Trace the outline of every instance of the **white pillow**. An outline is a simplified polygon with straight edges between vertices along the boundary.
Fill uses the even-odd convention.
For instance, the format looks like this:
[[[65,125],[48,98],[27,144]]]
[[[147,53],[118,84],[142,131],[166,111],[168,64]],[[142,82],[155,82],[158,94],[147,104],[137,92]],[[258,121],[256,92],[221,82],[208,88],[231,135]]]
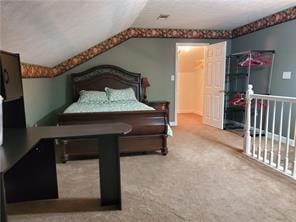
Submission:
[[[107,94],[109,100],[112,101],[126,101],[130,100],[134,101],[137,100],[135,94],[134,90],[132,88],[120,89],[114,89],[106,87],[105,90]]]
[[[78,100],[79,103],[104,103],[108,102],[108,98],[106,94],[106,92],[102,91],[89,91],[83,90],[79,92],[80,96]]]

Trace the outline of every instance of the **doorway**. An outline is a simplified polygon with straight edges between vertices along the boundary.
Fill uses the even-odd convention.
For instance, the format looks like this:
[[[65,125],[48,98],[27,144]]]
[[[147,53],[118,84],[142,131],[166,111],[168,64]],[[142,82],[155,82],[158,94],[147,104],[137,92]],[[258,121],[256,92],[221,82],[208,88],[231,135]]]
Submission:
[[[186,44],[187,45],[181,44],[183,45],[177,45],[177,74],[176,83],[177,87],[176,96],[177,101],[176,106],[176,111],[177,115],[187,113],[196,114],[202,117],[203,111],[203,95],[204,77],[205,59],[204,61],[205,53],[205,44],[192,45]]]
[[[202,116],[203,123],[218,128],[223,129],[224,109],[224,89],[226,54],[226,49],[227,43],[225,41],[214,44],[200,43],[176,43],[176,62],[175,85],[175,120],[174,124],[177,125],[178,121],[178,113],[193,113]]]

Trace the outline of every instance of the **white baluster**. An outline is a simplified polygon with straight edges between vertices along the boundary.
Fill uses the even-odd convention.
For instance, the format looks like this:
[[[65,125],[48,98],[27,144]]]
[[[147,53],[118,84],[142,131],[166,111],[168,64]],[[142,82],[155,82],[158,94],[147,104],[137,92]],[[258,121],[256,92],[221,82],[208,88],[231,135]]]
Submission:
[[[248,89],[246,95],[246,119],[245,128],[244,145],[244,152],[249,155],[252,153],[250,152],[251,146],[251,138],[250,134],[251,126],[251,105],[252,99],[251,97],[254,93],[253,89],[252,91],[253,86],[252,85],[248,85]]]
[[[273,165],[274,149],[274,144],[275,128],[275,123],[276,109],[277,105],[276,101],[274,101],[273,114],[272,129],[271,147],[270,154],[270,159],[269,164],[272,165]]]
[[[259,144],[258,149],[258,157],[257,155],[258,160],[260,160],[261,154],[261,150],[262,134],[262,123],[263,119],[262,121],[263,117],[263,101],[264,103],[263,99],[261,99],[260,110],[260,115],[259,130],[259,140],[258,144],[259,142],[258,146]]]
[[[286,151],[284,167],[284,171],[287,172],[288,168],[289,160],[289,151],[290,135],[291,119],[291,113],[292,107],[292,103],[290,103],[289,107],[288,120],[287,133],[286,140],[287,138],[286,145]]]
[[[266,117],[265,132],[265,142],[264,149],[263,162],[265,162],[267,157],[267,149],[268,135],[268,131],[269,115],[269,110],[270,106],[269,108],[270,101],[268,100],[267,99],[267,104]]]
[[[252,155],[255,156],[256,150],[256,127],[257,111],[257,98],[255,98],[255,103],[254,114],[254,118],[253,133],[253,146]]]
[[[283,116],[284,102],[282,102],[281,105],[280,120],[280,124],[279,139],[278,148],[277,163],[277,168],[280,169],[281,163],[281,150],[282,136],[282,132]]]

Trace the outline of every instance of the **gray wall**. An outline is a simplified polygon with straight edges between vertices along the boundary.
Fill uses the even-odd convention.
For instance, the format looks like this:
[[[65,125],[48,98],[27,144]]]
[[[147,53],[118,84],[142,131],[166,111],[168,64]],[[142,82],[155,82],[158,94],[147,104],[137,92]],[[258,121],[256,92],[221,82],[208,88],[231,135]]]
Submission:
[[[23,79],[24,100],[25,104],[26,120],[28,126],[32,126],[37,123],[41,125],[50,125],[56,123],[56,112],[63,108],[63,106],[65,103],[65,93],[66,91],[65,76],[62,76],[54,78],[45,78],[27,79]]]
[[[55,111],[60,111],[62,106],[70,102],[70,94],[71,88],[68,74],[75,72],[79,72],[100,64],[110,64],[119,66],[129,71],[142,73],[142,76],[148,76],[151,85],[148,89],[148,100],[167,100],[171,102],[170,109],[171,107],[171,121],[174,121],[173,113],[175,108],[174,97],[174,82],[170,81],[170,75],[175,74],[175,52],[176,42],[187,42],[216,43],[224,40],[197,40],[146,38],[141,39],[131,39],[108,51],[71,70],[59,77],[52,79],[25,79],[24,83],[25,99],[27,115],[27,122],[31,125],[41,119],[45,121],[38,121],[42,124],[52,124],[55,120],[54,115]],[[228,51],[230,51],[231,42],[228,40]]]
[[[253,49],[274,49],[276,53],[271,84],[271,94],[274,95],[296,97],[296,19],[288,22],[265,29],[240,37],[232,40],[232,52],[236,52],[248,50]],[[286,135],[287,125],[288,107],[285,107],[283,122],[283,134]],[[290,80],[286,80],[282,79],[282,73],[285,71],[292,71],[292,77]],[[292,126],[294,126],[296,115],[296,106],[294,105],[292,112]],[[279,113],[280,107],[278,104],[277,108],[278,112],[277,115],[276,130],[278,133],[279,125]],[[291,131],[291,137],[293,136]]]
[[[290,96],[296,96],[296,19],[285,23],[252,33],[232,40],[232,52],[236,52],[248,50],[253,49],[273,49],[276,51],[275,60],[271,85],[271,94],[275,95]],[[283,71],[292,71],[292,76],[291,80],[283,80],[282,75]]]
[[[53,80],[51,79],[47,79],[43,78],[45,79],[23,79],[23,83],[24,97],[26,117],[27,125],[31,126],[40,119],[44,117],[44,115],[48,114],[54,106],[52,103],[54,103],[54,98],[52,94],[53,89],[52,88],[52,84]]]

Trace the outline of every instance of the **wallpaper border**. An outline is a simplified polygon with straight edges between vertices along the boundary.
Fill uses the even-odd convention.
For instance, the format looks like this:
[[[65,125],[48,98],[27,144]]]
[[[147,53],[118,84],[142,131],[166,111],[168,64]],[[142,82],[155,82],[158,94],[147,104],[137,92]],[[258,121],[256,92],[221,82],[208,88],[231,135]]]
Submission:
[[[286,22],[296,19],[296,6],[284,10],[276,13],[266,17],[260,19],[232,30],[232,38],[236,38],[257,31],[277,25]]]
[[[284,10],[276,13],[232,30],[206,30],[184,29],[179,29],[135,28],[129,28],[106,40],[98,44],[51,68],[34,64],[22,63],[22,78],[49,78],[58,76],[71,69],[93,58],[126,41],[131,38],[169,38],[192,39],[230,39],[239,37],[263,29],[279,24],[295,19],[296,19],[296,6]]]

